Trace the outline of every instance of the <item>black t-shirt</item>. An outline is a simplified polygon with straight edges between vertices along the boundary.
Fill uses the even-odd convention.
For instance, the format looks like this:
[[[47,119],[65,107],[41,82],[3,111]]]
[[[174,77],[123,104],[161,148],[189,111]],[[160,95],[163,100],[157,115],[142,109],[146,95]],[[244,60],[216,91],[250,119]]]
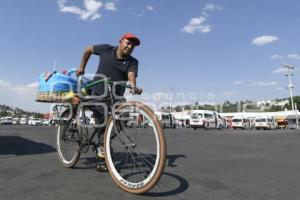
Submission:
[[[110,78],[110,80],[115,81],[124,81],[124,82],[128,81],[128,72],[135,72],[135,73],[137,77],[138,69],[138,60],[131,56],[129,56],[126,58],[122,59],[118,59],[116,53],[117,47],[105,44],[101,44],[103,45],[97,45],[93,46],[93,48],[94,54],[98,55],[100,59],[99,65],[95,76],[93,80],[94,81],[102,79],[105,75],[106,78]],[[102,95],[104,90],[104,84],[99,84],[95,86],[94,85],[93,90],[97,95]],[[120,86],[116,86],[115,91],[116,94],[121,96],[125,93],[125,88]]]

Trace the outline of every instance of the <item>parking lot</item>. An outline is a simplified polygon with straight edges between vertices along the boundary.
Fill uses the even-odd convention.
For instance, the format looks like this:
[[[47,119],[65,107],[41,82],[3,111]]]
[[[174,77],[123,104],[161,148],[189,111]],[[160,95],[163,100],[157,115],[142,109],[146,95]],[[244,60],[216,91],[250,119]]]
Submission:
[[[206,199],[226,199],[230,200],[241,199],[299,199],[300,193],[299,189],[300,181],[300,131],[294,130],[204,130],[200,129],[194,130],[186,128],[165,129],[168,147],[168,151],[165,171],[158,185],[148,193],[143,195],[133,195],[122,191],[114,184],[107,173],[100,173],[96,171],[95,160],[93,152],[83,155],[79,162],[74,169],[68,169],[61,167],[56,156],[55,141],[55,127],[34,127],[18,125],[0,125],[0,200],[48,199],[52,200],[65,199],[90,199]]]

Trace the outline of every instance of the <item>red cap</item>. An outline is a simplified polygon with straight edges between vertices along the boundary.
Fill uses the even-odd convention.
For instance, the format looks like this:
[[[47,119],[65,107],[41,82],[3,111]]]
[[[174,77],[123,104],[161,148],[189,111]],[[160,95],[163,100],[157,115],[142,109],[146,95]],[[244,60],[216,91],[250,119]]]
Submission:
[[[135,45],[135,46],[139,46],[140,45],[140,41],[138,37],[131,33],[126,33],[122,36],[121,41],[123,39],[127,39],[133,41],[134,41]]]

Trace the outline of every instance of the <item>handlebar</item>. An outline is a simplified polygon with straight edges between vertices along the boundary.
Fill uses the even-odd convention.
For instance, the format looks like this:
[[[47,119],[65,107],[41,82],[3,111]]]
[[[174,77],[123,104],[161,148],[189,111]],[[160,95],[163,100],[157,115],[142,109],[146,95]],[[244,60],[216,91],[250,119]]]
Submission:
[[[90,83],[88,84],[83,88],[88,89],[89,89],[98,84],[103,83],[101,82],[106,82],[111,85],[115,84],[120,85],[126,88],[131,89],[132,87],[131,85],[123,84],[116,82],[110,80],[110,78],[106,78],[104,79],[98,80]],[[83,75],[79,75],[78,78],[79,82],[83,82],[84,79],[86,79]]]
[[[98,80],[90,83],[83,87],[81,90],[82,93],[86,93],[86,89],[87,90],[98,84],[105,82],[111,85],[115,84],[118,85],[122,86],[122,87],[130,89],[134,89],[133,93],[140,94],[141,94],[142,90],[138,88],[135,87],[135,88],[130,85],[124,84],[117,82],[111,81],[110,78],[106,78],[104,79]],[[79,75],[78,78],[79,83],[83,83],[84,79],[89,80],[87,79],[82,75]]]

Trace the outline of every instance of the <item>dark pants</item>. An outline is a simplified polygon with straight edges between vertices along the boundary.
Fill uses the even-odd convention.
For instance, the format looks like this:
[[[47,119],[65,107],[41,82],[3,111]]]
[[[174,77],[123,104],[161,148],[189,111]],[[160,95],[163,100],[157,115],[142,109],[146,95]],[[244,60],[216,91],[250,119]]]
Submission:
[[[102,123],[107,123],[107,119],[106,120],[104,119],[108,117],[108,113],[106,113],[105,114],[105,110],[108,112],[110,111],[111,102],[110,101],[106,101],[105,106],[106,104],[107,108],[105,108],[102,106],[93,106],[89,109],[93,112],[94,121],[95,119],[95,124],[98,125],[103,124],[102,126],[97,128],[97,131],[98,145],[104,145],[104,135],[106,128],[107,124],[105,124]],[[113,101],[116,103],[126,102],[126,100],[123,96],[123,98],[119,98]],[[114,130],[112,136],[113,138],[116,134],[115,131]],[[94,93],[93,93],[93,95],[98,95]],[[104,115],[106,114],[107,116]]]

